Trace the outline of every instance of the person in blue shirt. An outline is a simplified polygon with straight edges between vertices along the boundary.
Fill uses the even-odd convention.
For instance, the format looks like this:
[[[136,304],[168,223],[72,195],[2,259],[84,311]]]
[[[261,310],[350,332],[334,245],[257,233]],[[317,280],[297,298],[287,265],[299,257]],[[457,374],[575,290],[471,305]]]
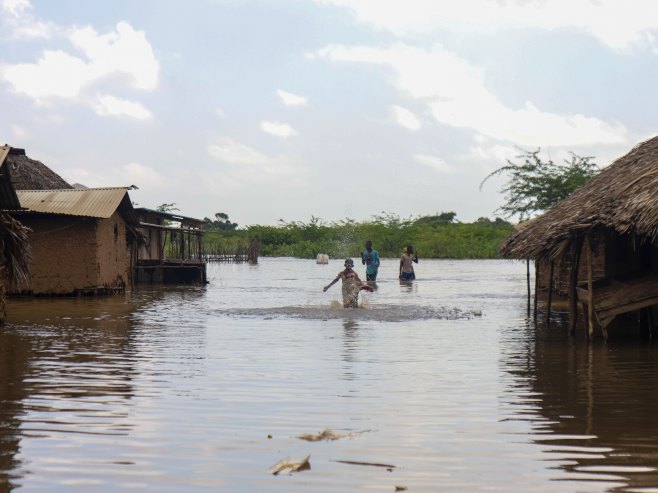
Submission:
[[[362,264],[366,265],[366,281],[376,281],[378,270],[380,264],[380,260],[378,251],[373,249],[371,240],[367,240],[365,244],[366,251],[361,252]]]

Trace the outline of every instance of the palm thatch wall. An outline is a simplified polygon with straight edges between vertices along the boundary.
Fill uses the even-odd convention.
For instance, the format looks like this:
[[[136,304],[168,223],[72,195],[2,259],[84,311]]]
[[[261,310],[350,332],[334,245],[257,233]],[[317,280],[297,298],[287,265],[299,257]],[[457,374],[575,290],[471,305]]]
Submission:
[[[29,279],[29,264],[31,260],[31,251],[28,239],[29,228],[26,227],[6,213],[0,211],[0,324],[6,317],[6,300],[7,288],[12,285],[19,286],[22,284],[27,284]]]
[[[636,146],[627,154],[615,161],[582,187],[539,217],[529,221],[514,234],[505,240],[501,246],[501,253],[506,257],[538,259],[562,257],[574,244],[585,236],[603,232],[630,236],[641,242],[657,243],[658,239],[658,136]]]

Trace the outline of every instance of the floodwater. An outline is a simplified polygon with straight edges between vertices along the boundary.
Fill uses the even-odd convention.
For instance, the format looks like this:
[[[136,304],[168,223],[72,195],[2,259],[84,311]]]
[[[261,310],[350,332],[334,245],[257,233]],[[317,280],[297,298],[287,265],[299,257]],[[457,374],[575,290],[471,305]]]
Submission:
[[[635,337],[587,344],[582,331],[571,338],[559,319],[550,326],[527,319],[525,264],[506,261],[419,261],[415,283],[402,285],[396,278],[397,260],[384,260],[376,293],[364,293],[362,309],[342,309],[339,283],[323,294],[322,289],[342,267],[339,260],[320,266],[309,260],[261,259],[260,265],[210,265],[208,287],[142,288],[126,296],[98,299],[11,300],[8,324],[0,329],[0,492],[314,492],[393,491],[398,487],[413,492],[459,491],[540,492],[658,492],[658,344]],[[310,470],[274,475],[267,471],[282,459],[302,460],[310,454]],[[312,442],[297,438],[329,429],[338,435],[336,440]]]

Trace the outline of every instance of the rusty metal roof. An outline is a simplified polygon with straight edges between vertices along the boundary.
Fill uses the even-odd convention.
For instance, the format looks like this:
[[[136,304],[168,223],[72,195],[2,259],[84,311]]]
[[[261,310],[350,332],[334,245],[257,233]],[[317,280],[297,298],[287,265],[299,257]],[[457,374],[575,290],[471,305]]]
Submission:
[[[29,212],[33,212],[102,218],[108,218],[121,206],[128,222],[138,223],[130,201],[126,187],[116,187],[114,188],[75,189],[47,190],[20,190],[16,192],[21,206]]]

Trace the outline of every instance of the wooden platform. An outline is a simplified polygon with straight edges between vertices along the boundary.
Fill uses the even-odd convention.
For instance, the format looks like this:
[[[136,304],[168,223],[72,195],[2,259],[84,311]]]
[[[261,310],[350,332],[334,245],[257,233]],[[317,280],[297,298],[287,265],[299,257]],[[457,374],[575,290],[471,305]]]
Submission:
[[[135,267],[135,281],[139,283],[154,283],[169,284],[192,283],[207,284],[206,269],[206,264],[204,261],[192,260],[185,260],[175,261],[171,260],[159,261],[140,260]]]
[[[648,276],[624,281],[614,280],[605,280],[594,283],[593,290],[593,311],[596,324],[601,328],[605,336],[607,327],[617,315],[639,310],[654,305],[658,305],[658,277]],[[588,295],[588,290],[586,285],[579,285],[576,290],[578,297],[587,315]]]

